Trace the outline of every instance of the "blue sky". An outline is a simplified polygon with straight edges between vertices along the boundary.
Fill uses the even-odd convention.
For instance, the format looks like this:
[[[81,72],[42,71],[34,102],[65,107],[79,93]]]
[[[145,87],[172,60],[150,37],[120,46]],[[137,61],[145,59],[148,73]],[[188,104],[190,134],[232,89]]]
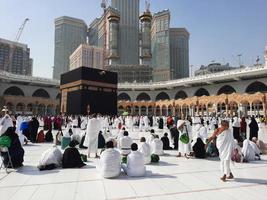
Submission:
[[[190,64],[196,68],[202,64],[209,64],[213,59],[217,62],[228,62],[233,65],[238,65],[238,54],[243,54],[242,58],[243,64],[250,65],[255,61],[259,54],[263,63],[263,51],[267,43],[267,0],[151,0],[151,9],[154,12],[169,8],[171,12],[171,27],[186,27],[190,33]],[[75,17],[82,19],[88,24],[96,17],[99,17],[102,12],[100,8],[100,0],[0,0],[0,37],[12,40],[14,39],[19,28],[25,18],[30,18],[30,22],[26,26],[21,38],[20,42],[28,44],[31,49],[31,56],[34,60],[34,67],[33,72],[35,76],[48,77],[52,77],[52,69],[54,57],[54,18],[64,15]],[[144,4],[144,0],[142,0],[141,10],[143,10]]]

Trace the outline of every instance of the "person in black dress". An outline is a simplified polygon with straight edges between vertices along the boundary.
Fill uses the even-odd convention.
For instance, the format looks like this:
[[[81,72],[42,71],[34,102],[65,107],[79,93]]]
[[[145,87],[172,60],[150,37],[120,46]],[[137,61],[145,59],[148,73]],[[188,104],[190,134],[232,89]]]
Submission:
[[[73,140],[74,141],[71,141],[68,148],[64,151],[63,155],[62,164],[62,168],[80,168],[86,165],[86,164],[82,162],[81,156],[78,150],[75,146],[79,144],[77,141]]]

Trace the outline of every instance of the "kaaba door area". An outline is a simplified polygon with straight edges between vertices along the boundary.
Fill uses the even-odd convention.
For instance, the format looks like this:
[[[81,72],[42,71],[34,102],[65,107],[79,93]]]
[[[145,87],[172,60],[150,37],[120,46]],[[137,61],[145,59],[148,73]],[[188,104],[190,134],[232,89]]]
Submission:
[[[117,92],[118,78],[117,73],[91,68],[85,67],[81,67],[61,75],[61,81],[60,85],[61,95],[61,112],[69,115],[73,114],[78,115],[87,115],[90,110],[90,114],[95,113],[99,113],[103,115],[117,115]]]

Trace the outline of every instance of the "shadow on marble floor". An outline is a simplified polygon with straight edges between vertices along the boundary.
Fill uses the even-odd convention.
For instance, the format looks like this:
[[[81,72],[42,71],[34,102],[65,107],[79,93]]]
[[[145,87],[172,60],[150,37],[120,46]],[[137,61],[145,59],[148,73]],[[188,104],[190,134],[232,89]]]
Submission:
[[[243,178],[236,178],[232,181],[240,183],[247,183],[256,184],[263,185],[267,185],[267,179],[257,179]]]

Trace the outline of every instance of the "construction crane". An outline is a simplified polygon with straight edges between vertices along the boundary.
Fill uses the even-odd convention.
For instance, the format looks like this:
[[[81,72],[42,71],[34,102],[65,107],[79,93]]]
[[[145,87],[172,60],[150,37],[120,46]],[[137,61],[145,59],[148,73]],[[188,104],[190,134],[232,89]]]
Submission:
[[[151,5],[150,0],[146,0],[145,3],[146,12],[150,12],[150,7]]]
[[[104,11],[105,12],[108,6],[108,0],[102,0],[101,7]]]
[[[13,53],[14,55],[15,47],[16,43],[18,43],[24,29],[26,24],[29,20],[29,18],[26,18],[20,27],[15,38],[14,43],[15,41],[14,45],[11,45],[10,48],[9,58],[7,60],[4,66],[4,70],[8,71],[8,69],[11,62],[12,64]]]

